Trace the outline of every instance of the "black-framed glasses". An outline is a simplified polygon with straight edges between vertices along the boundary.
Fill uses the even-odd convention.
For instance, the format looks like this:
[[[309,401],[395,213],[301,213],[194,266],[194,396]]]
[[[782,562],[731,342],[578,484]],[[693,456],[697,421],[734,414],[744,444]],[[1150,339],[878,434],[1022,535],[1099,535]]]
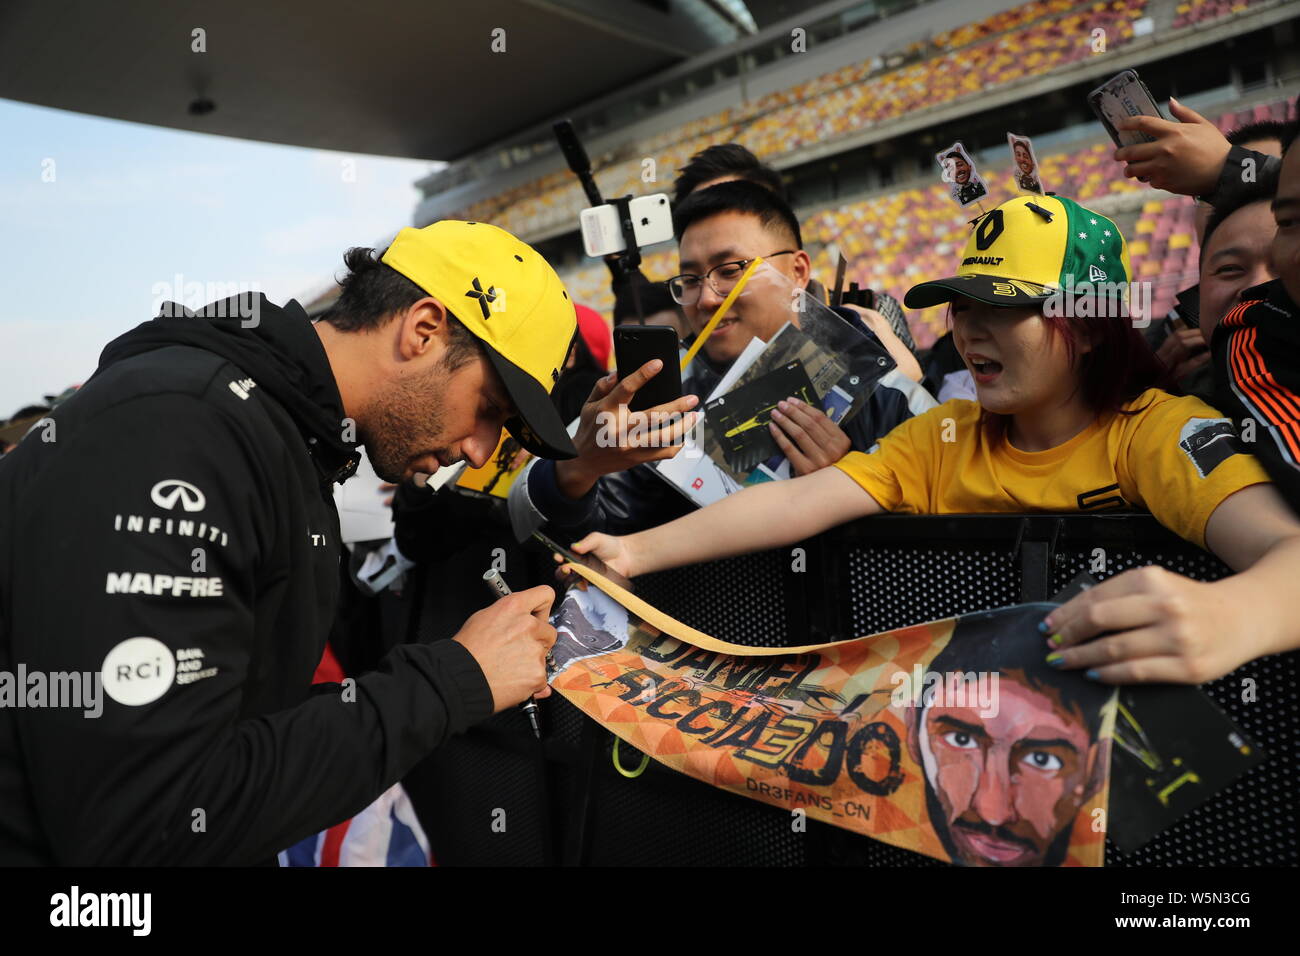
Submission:
[[[693,274],[681,274],[666,280],[668,288],[676,302],[684,306],[694,306],[698,301],[706,281],[719,297],[725,297],[734,287],[754,259],[752,258],[725,262],[720,264],[711,269],[702,276]],[[798,250],[783,250],[761,258],[768,259],[787,254],[793,254]]]

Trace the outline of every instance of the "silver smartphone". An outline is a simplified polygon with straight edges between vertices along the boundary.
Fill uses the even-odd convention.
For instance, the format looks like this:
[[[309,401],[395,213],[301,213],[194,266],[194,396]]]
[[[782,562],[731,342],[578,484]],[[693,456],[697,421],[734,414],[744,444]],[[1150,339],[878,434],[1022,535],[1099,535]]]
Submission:
[[[1130,69],[1121,72],[1087,95],[1089,104],[1117,146],[1126,146],[1155,140],[1152,136],[1136,131],[1120,131],[1115,124],[1124,117],[1142,115],[1165,118],[1148,89],[1134,70]]]

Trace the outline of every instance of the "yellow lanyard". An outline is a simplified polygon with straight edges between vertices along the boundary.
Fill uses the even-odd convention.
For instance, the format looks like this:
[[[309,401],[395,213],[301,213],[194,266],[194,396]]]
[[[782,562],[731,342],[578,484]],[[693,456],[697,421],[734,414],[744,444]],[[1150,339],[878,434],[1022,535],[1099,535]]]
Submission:
[[[728,294],[685,355],[681,361],[680,370],[684,371],[725,314],[730,308],[735,299],[745,286],[757,266],[764,261],[761,257],[757,257],[750,264],[736,285]]]

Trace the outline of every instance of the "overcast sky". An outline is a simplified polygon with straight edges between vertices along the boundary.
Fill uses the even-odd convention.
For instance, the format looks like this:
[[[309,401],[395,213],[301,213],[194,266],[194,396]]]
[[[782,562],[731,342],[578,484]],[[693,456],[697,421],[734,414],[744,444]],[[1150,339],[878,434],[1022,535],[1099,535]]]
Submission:
[[[0,395],[0,418],[89,377],[105,342],[149,318],[161,297],[187,302],[189,293],[223,284],[264,291],[272,301],[305,300],[325,288],[342,265],[342,251],[351,245],[378,245],[410,221],[419,194],[412,184],[435,165],[428,162],[302,149],[144,126],[0,100]]]

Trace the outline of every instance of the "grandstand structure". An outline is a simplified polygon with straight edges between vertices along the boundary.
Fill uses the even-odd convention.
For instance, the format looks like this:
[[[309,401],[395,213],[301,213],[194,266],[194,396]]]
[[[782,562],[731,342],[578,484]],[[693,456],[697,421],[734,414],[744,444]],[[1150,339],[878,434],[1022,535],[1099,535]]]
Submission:
[[[1115,218],[1128,237],[1135,277],[1154,284],[1155,316],[1164,314],[1178,289],[1195,282],[1197,255],[1192,202],[1124,178],[1111,143],[1086,106],[1086,92],[1123,68],[1137,68],[1159,102],[1173,95],[1227,129],[1253,120],[1294,118],[1300,79],[1297,0],[1041,0],[1020,2],[932,0],[924,4],[827,3],[602,98],[570,114],[584,139],[604,196],[670,191],[677,168],[710,143],[738,141],[784,173],[817,276],[829,281],[840,252],[850,261],[848,278],[899,298],[914,283],[952,271],[976,208],[958,209],[939,182],[932,154],[959,138],[972,153],[990,190],[985,209],[1016,194],[1006,132],[1034,137],[1045,190],[1070,196]],[[413,218],[416,226],[447,217],[494,222],[537,246],[557,267],[575,299],[608,314],[613,302],[607,269],[582,255],[577,214],[587,203],[543,123],[466,156],[418,183],[422,196]],[[940,308],[908,314],[916,340],[924,348],[946,327]],[[676,248],[668,243],[646,250],[643,271],[655,280],[676,272]],[[328,293],[311,302],[316,311],[329,302]],[[806,51],[793,51],[802,32]]]

